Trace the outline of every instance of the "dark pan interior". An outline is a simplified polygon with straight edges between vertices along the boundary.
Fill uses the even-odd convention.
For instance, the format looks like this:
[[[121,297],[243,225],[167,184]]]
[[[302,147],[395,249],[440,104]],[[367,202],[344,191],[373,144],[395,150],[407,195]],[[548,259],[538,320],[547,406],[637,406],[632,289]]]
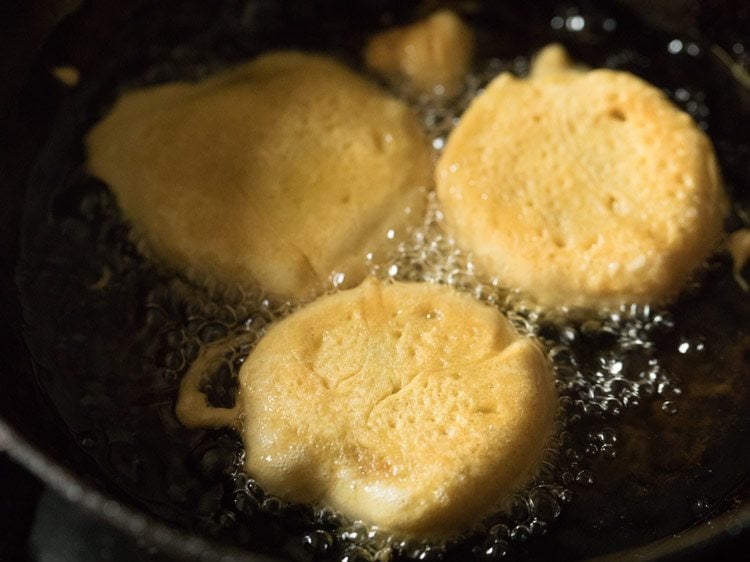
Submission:
[[[144,295],[159,273],[147,267],[121,285],[121,293],[100,303],[78,288],[94,283],[104,262],[127,278],[128,270],[106,261],[105,253],[124,239],[122,226],[108,214],[114,206],[103,186],[80,172],[82,135],[112,101],[120,85],[153,83],[188,76],[204,65],[218,67],[276,46],[330,51],[353,64],[366,34],[390,22],[399,23],[448,3],[358,2],[161,1],[158,6],[108,1],[90,2],[62,21],[48,39],[27,79],[8,140],[3,169],[0,274],[0,339],[6,359],[0,373],[5,392],[0,393],[0,446],[5,446],[72,498],[102,512],[105,518],[175,552],[193,557],[208,549],[244,557],[231,546],[246,544],[270,555],[282,549],[288,556],[295,556],[269,518],[255,521],[260,538],[241,541],[227,529],[196,520],[191,513],[209,492],[205,490],[179,508],[169,495],[145,495],[141,489],[161,485],[143,480],[169,469],[159,451],[188,450],[196,470],[215,471],[204,464],[231,451],[237,440],[224,433],[174,431],[167,445],[157,430],[166,410],[171,410],[176,380],[157,388],[158,396],[136,396],[107,404],[80,403],[85,384],[100,372],[117,372],[112,363],[124,362],[132,373],[142,368],[128,348],[110,344],[145,316]],[[645,459],[633,469],[597,468],[611,471],[610,490],[620,487],[625,495],[642,496],[646,508],[627,513],[596,487],[581,490],[575,501],[589,504],[586,511],[567,510],[550,533],[517,546],[511,556],[574,560],[638,547],[644,559],[688,555],[743,529],[750,519],[747,503],[748,429],[745,421],[749,391],[746,383],[729,398],[710,399],[654,426],[643,421],[642,410],[632,411],[623,422],[642,445],[629,450]],[[736,209],[750,209],[750,146],[746,137],[750,97],[732,74],[723,55],[741,59],[737,43],[750,47],[749,16],[733,3],[705,3],[681,11],[661,2],[637,17],[627,5],[592,2],[487,3],[478,10],[456,2],[480,32],[480,56],[529,54],[552,40],[565,42],[574,57],[594,66],[613,65],[632,71],[673,93],[681,86],[703,95],[682,101],[710,108],[706,117]],[[706,290],[688,295],[673,310],[688,333],[700,333],[712,346],[711,352],[731,382],[749,378],[750,348],[739,349],[733,339],[749,338],[749,301],[727,275],[728,260],[720,257],[706,277]],[[122,429],[139,438],[144,451],[133,450],[132,439],[123,438],[115,448],[111,431],[92,413],[126,408],[133,423]],[[85,77],[73,94],[51,76],[50,67],[76,65]],[[671,53],[667,47],[672,38],[699,46],[699,54]],[[75,330],[99,336],[80,345],[61,346]],[[585,17],[589,26],[582,33],[569,30],[564,23],[577,13]],[[116,249],[127,264],[143,262],[132,247],[121,243]],[[59,243],[68,261],[49,263],[50,247]],[[685,379],[714,376],[703,365]],[[109,230],[91,246],[91,235],[104,224]],[[603,32],[602,22],[609,18],[618,22],[615,30]],[[81,201],[93,198],[99,205],[81,212]],[[742,218],[734,214],[727,228],[738,228]],[[673,345],[676,334],[666,334],[662,345]],[[705,437],[711,444],[699,450],[693,445]],[[550,25],[554,17],[562,18],[562,28]],[[152,517],[167,523],[167,527],[150,524]],[[220,541],[209,545],[194,535]]]

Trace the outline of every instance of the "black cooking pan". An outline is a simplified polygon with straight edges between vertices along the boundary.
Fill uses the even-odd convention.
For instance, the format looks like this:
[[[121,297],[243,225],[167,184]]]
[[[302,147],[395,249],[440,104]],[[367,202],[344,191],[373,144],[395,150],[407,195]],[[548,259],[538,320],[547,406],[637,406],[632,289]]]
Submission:
[[[99,2],[39,2],[18,6],[8,17],[13,48],[4,52],[3,157],[1,206],[0,327],[5,360],[0,371],[0,445],[56,490],[115,526],[178,557],[207,559],[311,556],[300,546],[306,534],[306,509],[263,502],[259,491],[250,507],[237,507],[228,479],[237,440],[230,432],[190,432],[174,425],[171,412],[177,381],[184,365],[171,356],[143,362],[160,352],[129,336],[136,326],[154,325],[153,341],[178,337],[168,323],[202,321],[183,330],[210,331],[210,311],[189,309],[158,292],[165,277],[131,247],[111,196],[104,185],[82,172],[82,134],[105,111],[121,88],[196,76],[271,47],[289,47],[330,51],[354,66],[366,34],[389,24],[405,22],[448,3],[248,1]],[[680,329],[654,333],[657,348],[679,348],[679,337],[704,343],[704,355],[670,360],[688,392],[675,415],[660,395],[612,420],[625,438],[616,463],[594,456],[586,464],[601,482],[593,487],[572,483],[576,497],[544,534],[512,545],[509,557],[569,560],[608,555],[636,559],[685,559],[742,533],[750,521],[747,499],[748,449],[747,405],[750,352],[740,344],[750,331],[748,300],[730,277],[728,259],[719,256],[702,281],[669,311]],[[750,194],[750,148],[745,131],[750,103],[742,65],[750,48],[749,15],[741,2],[674,3],[523,2],[452,3],[479,31],[479,58],[497,57],[523,71],[525,57],[552,40],[565,42],[574,57],[595,66],[608,65],[636,72],[664,89],[707,128],[717,147],[727,185],[737,206],[727,229],[739,228]],[[85,289],[99,282],[103,265],[123,281],[103,300]],[[79,68],[83,79],[75,89],[64,85],[49,71],[62,65]],[[456,547],[453,560],[477,556],[476,549]],[[593,336],[582,344],[597,350],[612,343]],[[706,388],[720,389],[701,400],[688,399]],[[554,339],[554,326],[542,334]]]

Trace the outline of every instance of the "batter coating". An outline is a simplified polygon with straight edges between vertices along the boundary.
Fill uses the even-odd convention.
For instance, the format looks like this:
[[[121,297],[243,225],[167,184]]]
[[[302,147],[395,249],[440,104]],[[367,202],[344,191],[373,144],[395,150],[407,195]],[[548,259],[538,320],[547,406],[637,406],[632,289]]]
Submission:
[[[247,469],[269,492],[294,501],[327,504],[354,518],[406,535],[444,538],[469,529],[533,477],[552,428],[556,410],[556,394],[548,361],[533,341],[520,336],[503,315],[476,300],[449,287],[416,283],[384,284],[369,278],[360,287],[320,298],[271,328],[245,362],[240,373]]]
[[[448,140],[436,170],[437,194],[445,212],[446,226],[460,245],[472,252],[479,269],[507,286],[523,290],[542,304],[603,308],[629,303],[659,303],[672,299],[699,265],[715,250],[722,236],[722,222],[727,206],[712,145],[687,114],[674,107],[659,90],[629,73],[609,70],[571,71],[553,66],[566,64],[558,46],[539,55],[541,65],[528,80],[505,74],[500,75],[475,99]]]
[[[747,262],[750,258],[750,229],[744,228],[734,232],[727,238],[727,248],[733,260],[733,270],[735,279],[740,287],[746,292],[750,290],[749,280],[742,277],[742,270]]]
[[[325,289],[333,272],[344,272],[347,285],[357,284],[366,274],[365,254],[371,252],[377,262],[394,240],[412,224],[420,222],[432,174],[429,147],[417,119],[405,105],[330,58],[297,52],[269,53],[198,83],[171,83],[126,93],[87,137],[89,170],[111,186],[137,240],[144,239],[155,255],[202,282],[259,286],[274,297],[304,299]]]
[[[376,35],[369,41],[365,51],[365,60],[368,67],[386,76],[400,76],[406,78],[418,92],[433,92],[436,87],[443,87],[445,93],[452,95],[459,89],[470,65],[474,49],[474,36],[470,28],[451,10],[440,10],[426,18],[410,25],[387,30]]]

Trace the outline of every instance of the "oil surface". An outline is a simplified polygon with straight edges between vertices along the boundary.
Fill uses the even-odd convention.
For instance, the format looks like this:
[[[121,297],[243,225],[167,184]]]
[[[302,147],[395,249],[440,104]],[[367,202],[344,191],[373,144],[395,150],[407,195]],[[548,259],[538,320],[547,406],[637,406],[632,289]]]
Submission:
[[[517,496],[511,511],[489,519],[483,528],[457,542],[425,544],[390,537],[321,506],[293,506],[267,494],[242,468],[242,443],[234,432],[187,430],[175,420],[173,409],[179,381],[202,347],[239,333],[244,343],[230,350],[203,388],[214,406],[231,406],[241,362],[269,325],[295,308],[229,287],[209,294],[144,259],[128,239],[128,230],[107,187],[84,172],[82,137],[123,88],[183,78],[195,78],[269,48],[288,46],[325,50],[352,63],[369,29],[328,22],[339,33],[299,34],[314,14],[298,13],[299,29],[280,32],[277,13],[266,3],[223,2],[200,33],[152,48],[144,63],[126,55],[103,76],[83,77],[30,179],[22,264],[18,276],[25,303],[29,345],[37,361],[40,384],[85,452],[130,501],[173,524],[233,543],[302,560],[487,559],[576,559],[641,544],[685,528],[723,508],[733,489],[745,480],[750,459],[746,444],[750,350],[750,303],[733,279],[728,258],[718,255],[677,303],[667,309],[627,308],[611,314],[562,320],[555,314],[545,314],[492,281],[476,278],[470,258],[440,231],[441,212],[433,201],[425,224],[372,272],[380,277],[448,283],[505,312],[519,329],[540,338],[554,364],[562,410],[558,430],[537,480]],[[498,72],[527,73],[529,56],[551,40],[564,41],[574,57],[589,64],[631,70],[661,87],[712,136],[735,207],[734,229],[748,219],[748,173],[742,157],[750,150],[736,129],[741,104],[707,74],[708,48],[685,39],[648,32],[624,14],[568,4],[520,9],[501,7],[463,13],[477,33],[479,47],[475,67],[457,99],[412,95],[405,85],[393,91],[412,105],[430,134],[436,156],[471,98]],[[409,20],[416,12],[397,7],[369,26]],[[146,12],[133,19],[134,30],[147,18],[158,15]],[[333,275],[331,290],[342,280]]]

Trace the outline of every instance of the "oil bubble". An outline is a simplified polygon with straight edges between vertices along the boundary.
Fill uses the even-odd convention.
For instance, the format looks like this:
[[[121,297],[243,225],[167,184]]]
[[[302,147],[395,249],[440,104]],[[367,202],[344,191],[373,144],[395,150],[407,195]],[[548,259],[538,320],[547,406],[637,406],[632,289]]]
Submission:
[[[575,483],[585,486],[591,486],[594,484],[595,480],[593,473],[589,470],[582,470],[576,474],[575,479]]]
[[[341,558],[341,562],[373,562],[373,557],[368,551],[361,547],[354,546],[348,548],[345,552],[343,557]]]
[[[677,404],[673,401],[669,400],[665,400],[661,405],[661,410],[665,413],[670,415],[674,415],[678,413],[678,408]]]
[[[333,545],[333,537],[327,532],[319,529],[304,535],[302,539],[302,544],[306,551],[316,554],[324,554],[328,552]]]
[[[545,522],[550,522],[557,518],[561,512],[561,508],[554,496],[543,488],[536,488],[530,492],[529,497],[531,508],[531,512],[536,519]]]
[[[528,541],[531,535],[531,531],[528,526],[524,525],[518,525],[510,531],[510,538],[512,542],[518,543],[522,543]]]

